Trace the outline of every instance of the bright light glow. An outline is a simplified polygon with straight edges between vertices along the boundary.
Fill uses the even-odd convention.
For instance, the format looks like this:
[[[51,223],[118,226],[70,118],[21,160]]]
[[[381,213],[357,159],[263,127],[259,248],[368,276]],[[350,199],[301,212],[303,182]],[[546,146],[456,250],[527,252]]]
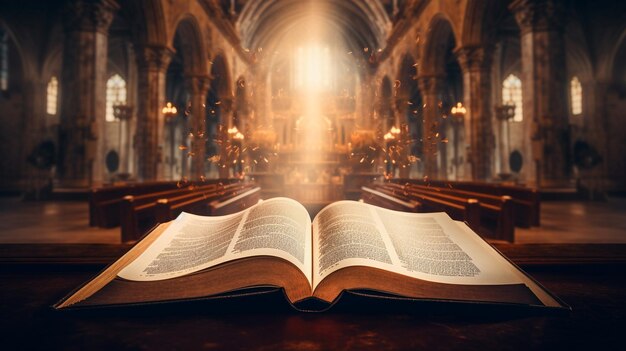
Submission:
[[[328,47],[323,47],[316,44],[311,44],[304,47],[297,47],[295,54],[295,88],[310,91],[318,91],[327,90],[331,88],[330,80],[332,75],[331,66],[330,51]]]
[[[56,77],[52,76],[49,81],[47,87],[47,104],[46,111],[47,109],[47,114],[53,116],[57,114],[58,87],[58,81]]]
[[[466,113],[466,109],[462,104],[461,102],[458,102],[456,106],[452,107],[451,112],[453,115],[457,115],[457,114],[462,116],[463,115]]]
[[[163,106],[162,113],[165,115],[175,115],[177,112],[177,108],[174,106],[173,106],[171,102],[168,102],[164,108]]]
[[[570,83],[571,105],[572,115],[578,115],[582,114],[582,86],[578,78],[579,77],[574,76]]]
[[[522,96],[522,83],[520,79],[516,76],[514,74],[510,74],[502,83],[502,98],[503,104],[508,105],[515,105],[515,114],[512,120],[516,122],[521,122],[523,119],[523,114],[522,105],[523,101]]]
[[[106,85],[106,121],[111,122],[116,120],[113,107],[115,105],[125,105],[127,99],[126,82],[120,75],[116,74],[109,78]]]

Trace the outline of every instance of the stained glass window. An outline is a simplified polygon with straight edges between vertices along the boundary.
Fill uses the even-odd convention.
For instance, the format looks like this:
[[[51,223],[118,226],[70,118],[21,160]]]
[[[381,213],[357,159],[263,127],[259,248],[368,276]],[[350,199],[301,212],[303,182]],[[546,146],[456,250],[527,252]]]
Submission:
[[[515,105],[515,113],[512,121],[520,122],[523,120],[522,99],[522,83],[520,79],[516,76],[514,74],[510,74],[502,83],[502,101],[504,105]]]
[[[582,86],[578,78],[575,75],[571,80],[570,84],[571,106],[571,110],[573,115],[580,115],[582,112]]]
[[[57,115],[58,87],[58,81],[56,77],[52,76],[49,81],[47,87],[47,98],[46,102],[47,106],[47,115]]]
[[[113,106],[117,105],[126,104],[127,95],[126,84],[125,80],[119,75],[115,74],[107,81],[106,90],[106,121],[115,121],[116,119],[113,112]]]

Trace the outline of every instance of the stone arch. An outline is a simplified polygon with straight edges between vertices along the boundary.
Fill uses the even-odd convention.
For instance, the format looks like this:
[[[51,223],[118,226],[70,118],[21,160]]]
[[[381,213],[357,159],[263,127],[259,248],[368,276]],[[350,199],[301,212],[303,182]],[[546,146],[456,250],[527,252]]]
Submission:
[[[226,98],[230,98],[233,96],[231,79],[229,66],[225,55],[221,51],[216,54],[212,60],[211,75],[212,80],[211,83],[211,89],[218,93],[220,97]]]
[[[465,11],[463,18],[463,23],[461,35],[457,41],[462,46],[471,46],[487,44],[493,41],[496,32],[492,29],[498,24],[494,23],[498,18],[503,18],[503,12],[508,11],[506,7],[508,1],[492,0],[467,0]]]
[[[243,124],[241,123],[245,123],[248,116],[248,91],[247,84],[246,80],[244,76],[239,76],[235,82],[234,93],[233,123],[241,129],[242,131],[245,130]]]
[[[405,53],[402,58],[397,69],[396,84],[396,96],[399,98],[403,98],[405,99],[410,97],[412,87],[418,88],[415,79],[417,74],[416,70],[415,59],[409,53]]]
[[[384,133],[392,126],[394,122],[394,118],[392,106],[393,102],[393,86],[390,77],[386,74],[382,79],[380,85],[379,102],[379,115],[382,122],[382,126]]]
[[[132,1],[128,3],[128,7],[123,7],[123,9],[127,8],[133,19],[133,34],[137,42],[146,45],[166,45],[168,41],[165,12],[161,1],[140,0],[138,1]]]
[[[392,87],[391,80],[388,75],[386,75],[382,78],[381,83],[381,97],[384,98],[390,98],[392,95]]]
[[[445,59],[449,48],[451,39],[454,47],[459,42],[449,19],[443,13],[437,13],[431,20],[428,26],[428,32],[426,40],[422,50],[422,62],[420,66],[420,75],[439,76],[445,74]]]
[[[28,85],[33,82],[34,71],[32,62],[22,46],[22,42],[10,26],[0,18],[0,28],[6,33],[9,52],[9,67],[8,88],[10,92],[13,85],[17,86],[19,90],[16,94],[8,94],[0,100],[0,107],[4,110],[0,120],[0,140],[4,140],[0,147],[0,152],[3,156],[0,160],[0,185],[20,187],[20,181],[27,175],[26,158],[34,145],[37,138],[32,136],[39,134],[39,124],[35,120],[27,102],[31,97],[32,91]]]
[[[36,71],[34,62],[29,58],[21,44],[21,40],[16,36],[14,31],[11,26],[0,18],[0,29],[4,30],[8,36],[9,45],[13,45],[16,50],[17,54],[19,58],[20,66],[20,76],[23,80],[34,77],[34,74]]]
[[[593,77],[593,70],[591,62],[587,52],[585,48],[578,43],[569,43],[571,44],[566,46],[566,57],[568,60],[567,65],[570,75],[576,75],[583,81],[590,81]]]
[[[610,75],[617,82],[615,83],[626,84],[626,69],[623,63],[626,58],[626,29],[624,29],[621,34],[615,46],[612,50],[611,55],[609,58],[609,69]]]
[[[396,109],[399,114],[400,125],[406,124],[410,144],[407,145],[410,154],[418,157],[422,157],[423,148],[421,142],[423,131],[423,126],[422,121],[423,117],[422,98],[418,87],[416,78],[417,74],[417,66],[414,57],[409,53],[405,53],[400,61],[396,78],[400,85],[397,89]]]
[[[180,53],[184,61],[184,74],[187,76],[207,76],[209,72],[208,65],[206,42],[203,38],[202,31],[196,18],[190,14],[185,14],[178,19],[174,28],[176,28],[171,42],[176,49],[181,51]],[[183,38],[185,40],[179,40]]]
[[[488,2],[484,0],[468,0],[466,5],[464,19],[461,41],[464,45],[476,43],[481,43],[483,34],[481,29],[483,29],[482,22],[484,18],[486,4]]]
[[[400,114],[399,118],[400,124],[408,123],[416,113],[412,112],[422,108],[417,105],[415,100],[419,99],[419,91],[416,80],[417,72],[417,67],[414,58],[409,53],[405,53],[402,57],[397,69],[395,94],[396,96],[396,111]]]
[[[213,57],[210,74],[211,80],[207,97],[207,106],[212,107],[209,111],[209,117],[223,125],[229,125],[232,123],[231,118],[232,117],[233,99],[232,85],[230,77],[230,73],[227,61],[223,53],[220,51]]]

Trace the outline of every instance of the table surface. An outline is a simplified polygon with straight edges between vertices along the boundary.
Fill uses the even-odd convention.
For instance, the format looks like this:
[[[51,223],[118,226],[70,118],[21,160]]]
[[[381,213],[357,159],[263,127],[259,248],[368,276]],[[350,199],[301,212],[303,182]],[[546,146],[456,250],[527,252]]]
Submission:
[[[231,313],[218,313],[202,308],[202,304],[155,306],[148,308],[119,308],[106,311],[57,312],[49,307],[70,291],[96,274],[103,267],[99,265],[39,265],[0,265],[0,334],[4,344],[22,348],[71,349],[235,349],[258,350],[293,349],[315,350],[338,349],[482,349],[605,348],[611,345],[620,345],[626,324],[626,270],[624,265],[551,265],[526,267],[529,273],[572,307],[572,313],[560,315],[533,315],[512,313],[506,310],[495,313],[484,314],[482,309],[460,310],[441,302],[422,312],[397,311],[372,313],[366,310],[349,312],[332,310],[322,313],[302,313],[283,308],[272,312],[248,310]]]

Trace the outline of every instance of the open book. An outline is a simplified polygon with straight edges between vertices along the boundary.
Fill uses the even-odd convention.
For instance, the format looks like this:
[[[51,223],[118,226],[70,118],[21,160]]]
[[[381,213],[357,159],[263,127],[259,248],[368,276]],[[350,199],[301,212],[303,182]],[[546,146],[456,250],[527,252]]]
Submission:
[[[122,257],[94,279],[58,303],[55,308],[143,303],[209,297],[253,287],[267,286],[283,288],[289,301],[295,306],[312,298],[330,305],[345,290],[363,290],[412,299],[432,299],[563,307],[559,301],[507,260],[463,223],[451,220],[445,213],[403,213],[353,201],[340,201],[327,206],[311,221],[308,212],[299,202],[286,198],[272,198],[236,214],[217,217],[205,217],[183,213],[174,221],[160,225]]]

